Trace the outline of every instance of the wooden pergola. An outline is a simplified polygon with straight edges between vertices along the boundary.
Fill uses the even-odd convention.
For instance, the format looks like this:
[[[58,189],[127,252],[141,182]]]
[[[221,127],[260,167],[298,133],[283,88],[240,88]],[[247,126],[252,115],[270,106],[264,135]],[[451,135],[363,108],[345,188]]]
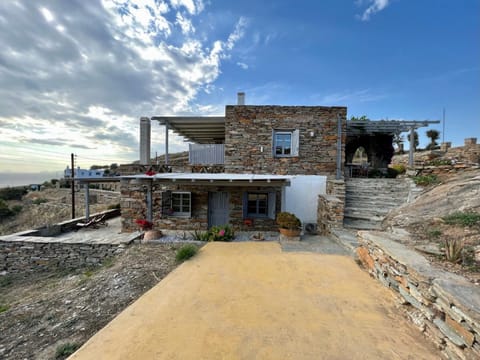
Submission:
[[[346,128],[347,136],[385,134],[394,135],[398,135],[404,132],[410,132],[409,139],[409,166],[413,166],[414,160],[414,131],[419,128],[423,127],[427,127],[431,124],[436,124],[440,123],[440,120],[378,120],[374,121],[370,120],[351,120],[346,122],[348,123]]]

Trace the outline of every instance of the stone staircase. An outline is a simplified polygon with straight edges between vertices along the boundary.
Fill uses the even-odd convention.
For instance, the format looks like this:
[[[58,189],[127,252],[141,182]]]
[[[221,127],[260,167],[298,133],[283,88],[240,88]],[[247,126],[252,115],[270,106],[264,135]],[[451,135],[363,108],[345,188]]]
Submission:
[[[412,181],[408,179],[401,179],[351,178],[346,181],[346,192],[344,222],[344,228],[362,230],[377,230],[381,229],[382,222],[389,211],[409,201],[413,194],[414,186]]]

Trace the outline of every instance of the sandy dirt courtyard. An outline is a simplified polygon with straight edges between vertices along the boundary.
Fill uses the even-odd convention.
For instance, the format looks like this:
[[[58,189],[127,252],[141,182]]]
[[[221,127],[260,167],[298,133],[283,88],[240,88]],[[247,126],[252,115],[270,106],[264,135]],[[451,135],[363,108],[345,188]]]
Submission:
[[[350,257],[300,252],[282,252],[277,242],[244,242],[240,243],[210,243],[202,248],[197,256],[183,264],[129,307],[85,344],[70,359],[335,359],[439,359],[441,355],[418,331],[403,318],[395,307],[391,293],[369,277]]]

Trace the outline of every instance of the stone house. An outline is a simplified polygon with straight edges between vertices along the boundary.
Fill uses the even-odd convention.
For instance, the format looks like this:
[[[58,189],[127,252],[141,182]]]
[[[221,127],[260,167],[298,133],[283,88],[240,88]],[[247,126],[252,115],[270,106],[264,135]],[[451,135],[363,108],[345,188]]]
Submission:
[[[210,226],[228,224],[238,231],[271,231],[276,229],[275,220],[276,214],[281,211],[294,212],[304,223],[317,223],[318,195],[326,193],[327,181],[341,175],[344,155],[347,107],[301,106],[272,106],[228,105],[224,117],[153,117],[149,120],[157,121],[166,127],[166,164],[161,167],[164,172],[149,176],[144,174],[123,177],[121,184],[121,202],[123,231],[138,230],[135,219],[146,219],[154,223],[154,227],[163,231],[178,231],[207,230]],[[181,135],[190,142],[189,165],[181,167],[169,166],[168,161],[168,136],[169,130]],[[141,139],[140,149],[149,148],[143,143],[145,139]]]

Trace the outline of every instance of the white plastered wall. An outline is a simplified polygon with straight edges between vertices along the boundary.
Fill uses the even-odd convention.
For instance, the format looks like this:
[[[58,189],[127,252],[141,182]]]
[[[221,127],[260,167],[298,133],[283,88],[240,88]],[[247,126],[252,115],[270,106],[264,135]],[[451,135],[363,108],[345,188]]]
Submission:
[[[290,212],[296,215],[302,222],[302,224],[309,223],[317,223],[318,195],[322,194],[326,194],[326,186],[327,176],[308,175],[298,175],[291,178],[291,185],[284,188],[284,198],[282,202],[282,211]]]

